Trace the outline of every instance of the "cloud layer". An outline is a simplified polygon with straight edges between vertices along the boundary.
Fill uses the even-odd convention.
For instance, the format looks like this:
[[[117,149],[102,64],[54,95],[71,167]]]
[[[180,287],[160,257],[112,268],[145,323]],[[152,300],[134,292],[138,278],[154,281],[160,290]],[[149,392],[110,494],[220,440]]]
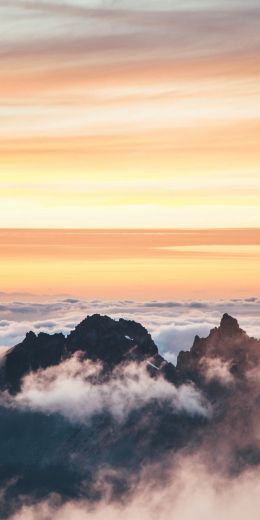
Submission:
[[[96,313],[106,314],[116,319],[122,317],[128,319],[133,319],[144,324],[152,335],[162,355],[175,364],[179,350],[190,350],[196,333],[205,338],[211,329],[218,325],[222,315],[227,312],[237,318],[241,326],[249,335],[260,338],[260,321],[259,316],[260,300],[256,297],[250,297],[243,299],[237,299],[213,301],[183,301],[179,300],[165,301],[149,301],[139,302],[131,300],[111,301],[92,300],[88,301],[70,297],[48,300],[42,299],[40,304],[34,297],[16,296],[21,301],[10,301],[10,297],[2,293],[2,301],[0,305],[0,346],[5,347],[11,347],[21,341],[29,330],[33,330],[37,334],[41,331],[51,333],[62,332],[66,335],[82,320],[88,315]]]

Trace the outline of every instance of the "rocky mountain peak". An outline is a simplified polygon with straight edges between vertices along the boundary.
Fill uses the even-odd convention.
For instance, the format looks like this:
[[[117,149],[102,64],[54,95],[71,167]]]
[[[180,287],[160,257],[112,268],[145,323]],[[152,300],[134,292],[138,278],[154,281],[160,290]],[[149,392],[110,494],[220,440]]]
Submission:
[[[237,320],[229,315],[230,314],[225,313],[222,318],[220,324],[220,329],[221,333],[225,335],[231,336],[242,333],[244,332],[240,328]]]
[[[85,358],[95,361],[101,361],[105,367],[110,369],[121,363],[132,361],[142,362],[146,359],[157,357],[156,363],[163,363],[162,359],[158,354],[158,350],[148,331],[140,324],[134,321],[121,319],[117,321],[107,316],[97,314],[85,318],[66,338],[63,334],[48,334],[41,332],[37,335],[31,331],[27,333],[25,339],[7,353],[4,366],[6,386],[11,391],[19,391],[22,378],[29,372],[55,365],[79,351],[83,352]]]
[[[240,328],[237,320],[225,312],[222,318],[219,326],[211,330],[209,336],[205,338],[201,338],[196,336],[191,350],[185,352],[181,351],[178,356],[177,365],[177,371],[182,379],[188,378],[196,382],[201,381],[202,366],[205,360],[217,360],[230,366],[232,371],[242,376],[245,372],[253,367],[255,363],[258,364],[260,360],[260,341],[248,336],[245,331]]]
[[[143,326],[136,322],[122,319],[117,321],[107,316],[103,316],[96,314],[85,318],[71,333],[68,337],[66,342],[68,351],[72,353],[79,350],[83,351],[87,357],[93,360],[100,360],[104,363],[113,366],[121,362],[125,359],[134,359],[140,361],[143,359],[157,354],[158,350],[149,333]]]
[[[25,337],[25,341],[28,342],[34,341],[37,336],[36,335],[33,331],[28,331],[30,332],[27,332]]]

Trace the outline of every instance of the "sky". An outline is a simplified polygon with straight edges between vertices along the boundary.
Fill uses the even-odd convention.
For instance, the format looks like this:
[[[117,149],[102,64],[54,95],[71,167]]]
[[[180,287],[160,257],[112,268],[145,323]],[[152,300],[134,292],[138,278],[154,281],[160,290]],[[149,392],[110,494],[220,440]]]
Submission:
[[[8,293],[30,293],[36,295],[61,295],[92,299],[152,299],[171,300],[177,298],[246,298],[260,295],[259,265],[260,261],[260,229],[173,230],[21,230],[0,230],[0,256],[1,290]]]
[[[38,296],[64,294],[79,298],[121,299],[224,298],[246,298],[260,294],[259,268],[260,252],[260,7],[258,1],[224,0],[102,0],[1,0],[0,7],[0,249],[1,290],[8,293],[30,293]]]
[[[2,0],[0,7],[1,50],[0,55],[0,227],[6,228],[257,228],[260,224],[260,178],[259,174],[260,116],[260,8],[257,0],[163,0],[159,1],[149,0],[73,0]]]

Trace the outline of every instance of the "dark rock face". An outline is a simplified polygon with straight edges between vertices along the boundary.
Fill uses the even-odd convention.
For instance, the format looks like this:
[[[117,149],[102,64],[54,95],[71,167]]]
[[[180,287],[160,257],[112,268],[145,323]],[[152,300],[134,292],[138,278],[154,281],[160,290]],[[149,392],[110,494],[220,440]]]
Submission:
[[[176,369],[180,380],[190,379],[196,383],[201,382],[202,368],[202,361],[204,357],[206,360],[217,359],[229,364],[231,373],[243,376],[249,370],[260,364],[260,341],[249,337],[239,326],[237,320],[226,314],[223,315],[219,328],[212,329],[207,339],[196,336],[191,350],[186,352],[181,351],[178,356]]]
[[[98,500],[102,495],[102,490],[96,490],[95,483],[100,468],[109,467],[116,472],[113,483],[114,494],[122,496],[128,488],[128,482],[136,480],[144,464],[168,459],[185,448],[185,454],[200,450],[212,467],[237,474],[252,465],[260,464],[259,421],[260,380],[256,373],[260,368],[260,341],[249,337],[239,326],[237,321],[225,313],[219,327],[212,330],[207,338],[196,337],[190,351],[179,353],[176,367],[161,357],[155,344],[146,329],[138,323],[122,319],[115,321],[108,317],[96,315],[85,318],[66,339],[61,333],[52,335],[28,333],[23,341],[8,352],[0,369],[0,379],[3,397],[8,391],[15,398],[20,395],[24,376],[42,369],[57,367],[57,372],[62,369],[63,363],[80,350],[82,362],[87,360],[103,364],[103,380],[110,381],[130,362],[143,365],[153,384],[158,379],[176,385],[190,385],[206,399],[212,410],[208,416],[193,415],[171,407],[167,401],[152,399],[140,407],[132,408],[122,423],[117,422],[108,411],[98,412],[89,423],[73,423],[61,414],[12,408],[0,403],[0,488],[5,489],[0,507],[0,518],[5,518],[20,507],[19,497],[27,497],[29,502],[36,502],[52,493],[58,493],[63,500],[83,498]]]
[[[147,358],[158,354],[158,350],[151,337],[143,326],[133,321],[129,321],[121,319],[117,322],[106,316],[94,315],[83,320],[68,337],[66,343],[68,352],[73,352],[80,350],[85,352],[86,357],[94,361],[99,360],[110,366],[114,366],[119,363],[125,360],[134,360],[141,361]]]
[[[220,330],[223,336],[230,336],[241,335],[244,331],[241,330],[239,326],[238,321],[226,313],[222,317],[220,325]]]
[[[33,332],[28,332],[23,342],[19,344],[7,353],[2,376],[4,386],[12,392],[16,392],[20,390],[21,380],[27,373],[36,371],[40,368],[46,368],[60,363],[65,352],[65,337],[61,334],[49,335],[41,332],[37,337]]]
[[[163,361],[158,354],[158,350],[150,335],[143,326],[135,322],[122,319],[115,321],[107,316],[95,315],[86,317],[66,339],[61,333],[52,335],[41,333],[37,336],[32,332],[28,332],[22,343],[17,345],[7,353],[4,367],[1,379],[4,386],[12,392],[20,391],[21,380],[27,373],[36,371],[41,368],[57,365],[62,361],[78,351],[84,352],[85,357],[93,361],[102,361],[109,369],[125,361],[134,360],[141,363],[144,359],[156,356],[159,363]]]

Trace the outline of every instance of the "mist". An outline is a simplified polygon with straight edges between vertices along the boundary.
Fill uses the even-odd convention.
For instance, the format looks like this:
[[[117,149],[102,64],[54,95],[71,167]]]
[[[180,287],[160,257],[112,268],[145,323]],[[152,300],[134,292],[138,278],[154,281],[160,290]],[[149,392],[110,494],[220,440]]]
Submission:
[[[144,468],[140,482],[130,495],[122,501],[112,501],[108,490],[106,498],[94,505],[86,501],[71,501],[64,505],[59,504],[58,498],[53,496],[48,500],[34,506],[24,506],[20,512],[12,516],[10,520],[105,520],[122,520],[135,520],[139,518],[146,520],[242,520],[248,519],[255,520],[259,519],[260,495],[260,474],[259,469],[250,470],[236,478],[227,478],[222,475],[214,475],[197,457],[188,459],[184,455],[173,467],[168,469],[168,481],[162,486],[160,480],[160,470],[158,466]]]

